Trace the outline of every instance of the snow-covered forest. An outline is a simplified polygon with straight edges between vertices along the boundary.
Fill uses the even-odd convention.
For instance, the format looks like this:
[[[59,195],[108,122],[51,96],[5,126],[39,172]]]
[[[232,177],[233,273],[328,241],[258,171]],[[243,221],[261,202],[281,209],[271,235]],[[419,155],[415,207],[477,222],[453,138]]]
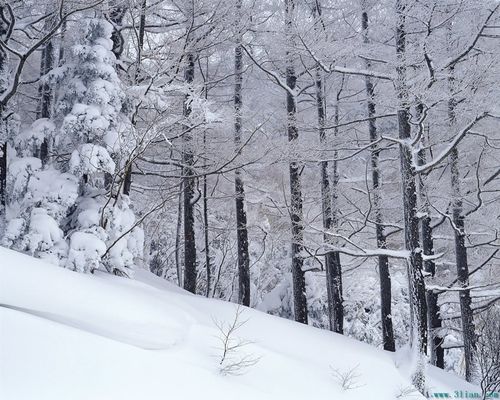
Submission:
[[[500,6],[499,0],[0,0],[0,245],[89,276],[106,273],[133,280],[146,270],[194,294],[235,303],[343,335],[391,352],[407,348],[412,355],[411,382],[421,394],[427,391],[426,367],[430,364],[462,376],[485,392],[500,391]]]

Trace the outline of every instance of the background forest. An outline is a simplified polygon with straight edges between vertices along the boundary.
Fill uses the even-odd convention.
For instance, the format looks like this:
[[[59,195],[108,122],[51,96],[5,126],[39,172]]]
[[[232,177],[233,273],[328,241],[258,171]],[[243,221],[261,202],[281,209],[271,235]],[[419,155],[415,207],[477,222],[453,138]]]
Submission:
[[[227,300],[340,333],[393,352],[409,343],[417,356],[413,384],[423,389],[422,365],[426,362],[451,370],[492,390],[500,386],[500,314],[498,307],[500,296],[500,106],[500,3],[495,0],[187,0],[0,0],[0,230],[3,245],[79,272],[90,273],[98,269],[133,279],[135,269],[144,268],[199,295]]]

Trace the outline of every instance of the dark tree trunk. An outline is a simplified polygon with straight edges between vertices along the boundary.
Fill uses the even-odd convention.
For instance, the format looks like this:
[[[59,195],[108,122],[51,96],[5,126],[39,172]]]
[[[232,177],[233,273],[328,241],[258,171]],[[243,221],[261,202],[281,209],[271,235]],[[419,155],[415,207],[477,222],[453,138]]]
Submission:
[[[50,118],[51,114],[52,96],[52,92],[50,84],[45,81],[44,80],[39,89],[40,99],[39,111],[37,117],[38,118]],[[41,65],[40,70],[40,75],[44,76],[52,70],[54,66],[53,47],[52,41],[48,41],[44,47],[42,53]],[[42,162],[47,161],[42,157]]]
[[[123,188],[123,194],[129,196],[130,194],[131,187],[132,183],[132,168],[131,164],[126,167],[124,179]]]
[[[326,284],[328,300],[328,313],[330,330],[339,333],[343,333],[343,303],[341,286],[341,282],[339,274],[340,268],[340,260],[339,253],[334,251],[329,251],[325,256]],[[330,185],[330,178],[328,170],[328,161],[322,161],[320,164],[321,180],[321,190],[324,236],[325,243],[333,245],[332,236],[327,233],[334,228],[333,218],[332,201],[332,193]],[[325,129],[326,109],[326,104],[323,83],[323,78],[320,66],[316,66],[316,73],[315,81],[316,91],[316,100],[319,136],[322,147],[326,144],[326,133]],[[314,10],[314,14],[317,20],[316,25],[321,17],[321,7],[318,1]]]
[[[110,8],[108,16],[109,19],[113,25],[114,28],[112,32],[111,38],[113,45],[112,50],[117,60],[120,59],[122,54],[124,50],[124,39],[120,29],[127,9],[120,1],[115,0],[110,2]]]
[[[440,309],[438,303],[438,294],[432,290],[427,290],[426,295],[428,311],[428,319],[430,338],[430,360],[432,364],[444,370],[444,348],[442,347],[444,339],[441,333],[442,326],[442,322],[440,314]],[[426,256],[431,256],[434,254],[431,220],[427,214],[421,221],[422,229],[422,237],[423,251]],[[435,276],[435,262],[431,259],[424,260],[424,270],[432,276]]]
[[[474,375],[474,354],[476,338],[472,312],[470,290],[460,290],[459,297],[463,335],[465,362],[465,377],[467,381],[472,382]],[[455,243],[457,274],[457,283],[460,287],[465,288],[469,286],[469,273],[467,251],[465,244],[465,222],[462,214],[462,202],[459,200],[454,203],[453,215]],[[459,185],[457,180],[458,176],[458,168],[454,167],[458,161],[458,151],[454,150],[449,157],[456,160],[452,162],[452,181],[457,182],[453,185]]]
[[[6,104],[0,102],[0,234],[2,234],[5,222],[6,214],[6,203],[7,161],[7,152],[8,130],[5,112],[6,112]],[[7,83],[6,77],[2,76],[7,74],[8,64],[7,54],[4,48],[0,46],[0,96],[4,93],[6,89],[2,84]],[[6,20],[4,19],[5,11],[5,5],[0,5],[0,38],[5,42],[8,28]]]
[[[39,89],[39,108],[37,114],[37,118],[50,118],[51,114],[52,101],[53,97],[52,87],[46,80],[42,80]],[[40,75],[43,79],[54,67],[54,48],[52,40],[48,40],[42,50],[40,68]],[[43,165],[47,164],[49,153],[49,138],[45,137],[40,145],[40,149],[36,149],[36,154],[34,155],[39,157]],[[50,26],[50,19],[47,19],[45,27],[48,30]]]
[[[142,53],[144,48],[144,44],[146,20],[146,16],[147,0],[142,0],[139,25],[138,32],[138,52],[137,56],[136,65],[135,75],[134,79],[137,84],[141,81],[140,71],[141,72]]]
[[[209,233],[208,210],[207,184],[207,177],[208,176],[204,175],[203,180],[203,210],[204,232],[205,260],[206,278],[206,297],[209,297],[211,289],[211,263],[210,252]],[[206,137],[204,133],[204,143],[206,143]]]
[[[432,290],[426,290],[426,296],[428,312],[428,319],[430,338],[430,360],[432,364],[444,370],[444,348],[442,347],[444,339],[441,333],[442,326],[442,322],[440,314],[440,309],[438,303],[438,294]],[[421,220],[422,232],[423,255],[430,256],[434,255],[433,234],[432,232],[431,219],[427,213]],[[435,264],[432,259],[428,259],[423,262],[425,272],[431,275],[429,276],[434,276],[436,271]]]
[[[339,333],[343,333],[343,321],[344,317],[343,294],[342,269],[339,251],[334,251],[331,263],[331,268],[329,281],[332,286],[333,309],[335,326],[333,330]],[[332,192],[332,225],[336,231],[338,228],[338,216],[339,208],[338,204],[339,180],[340,179],[338,167],[338,152],[335,148],[334,155],[331,190]],[[341,89],[340,89],[337,94],[336,102],[334,108],[334,121],[335,125],[339,125],[339,100]],[[334,128],[334,137],[338,137],[338,128]]]
[[[211,263],[210,252],[209,229],[208,206],[208,178],[205,173],[203,176],[203,211],[204,245],[205,260],[206,280],[206,291],[205,293],[206,297],[210,297],[211,285]],[[207,151],[207,144],[206,131],[204,131],[203,136],[203,147],[206,154]],[[207,62],[205,78],[207,82],[209,79],[209,67]],[[209,88],[206,84],[204,90],[205,96],[205,100],[209,99],[208,98],[208,92]],[[205,163],[204,168],[205,172],[208,168],[208,165]]]
[[[7,142],[5,141],[0,144],[0,205],[1,209],[0,212],[0,216],[3,220],[5,218],[6,196],[7,169]],[[0,108],[0,119],[2,116],[2,111]],[[4,124],[3,120],[1,124]],[[2,222],[0,221],[0,227]]]
[[[343,333],[343,302],[341,288],[339,291],[339,272],[340,260],[338,251],[329,251],[325,256],[326,283],[327,292],[330,330],[339,333]],[[323,227],[325,231],[324,238],[325,242],[329,244],[333,244],[332,237],[328,233],[333,228],[332,203],[332,194],[330,188],[330,179],[328,171],[328,162],[323,160],[320,164],[321,178],[321,188],[323,223]],[[322,76],[320,71],[317,67],[316,74],[316,96],[320,142],[323,146],[326,140],[324,127],[325,123],[325,103]]]
[[[57,62],[59,67],[63,65],[64,64],[65,50],[65,40],[67,25],[67,19],[64,19],[59,31],[59,35],[60,37],[58,41],[59,45],[58,52],[58,58]]]
[[[442,323],[438,301],[438,293],[432,290],[426,290],[426,294],[430,347],[430,363],[444,370],[444,348],[442,347],[444,339],[441,332],[442,328]],[[426,193],[425,180],[425,176],[420,176],[419,183],[419,188],[422,205],[422,211],[424,215],[421,219],[421,230],[423,254],[426,256],[434,256],[434,247],[433,230],[429,213],[428,201]],[[436,271],[435,260],[427,258],[423,263],[424,271],[434,278]],[[426,156],[424,144],[424,140],[422,137],[422,149],[419,151],[417,160],[419,165],[426,164]],[[420,119],[423,115],[423,104],[418,104],[417,109],[417,114]]]
[[[142,52],[144,48],[144,35],[146,32],[146,12],[147,0],[142,0],[141,15],[139,23],[139,30],[137,48],[137,57],[134,81],[139,84],[142,58]],[[132,175],[133,163],[131,160],[125,169],[125,175],[123,185],[123,194],[129,196],[130,196],[130,190],[132,186]],[[113,38],[113,52],[119,57],[123,51],[123,38],[120,32],[116,32],[120,39]],[[120,25],[122,21],[124,14],[117,14],[120,18]],[[135,114],[131,124],[136,125]]]
[[[194,214],[194,202],[195,182],[193,166],[194,166],[194,153],[191,132],[187,132],[183,137],[184,141],[183,146],[183,199],[184,221],[184,289],[196,294],[197,271]],[[194,79],[195,58],[193,53],[188,53],[186,57],[185,82],[190,85]],[[190,102],[191,102],[190,96],[186,96],[184,103],[184,117],[188,119],[192,111]]]
[[[180,254],[180,248],[182,237],[182,230],[183,212],[182,181],[179,189],[178,206],[177,220],[176,229],[175,252],[175,257],[177,276],[179,286],[183,287],[183,281],[182,266]]]
[[[290,188],[291,196],[290,207],[292,242],[291,248],[294,307],[295,321],[307,324],[308,320],[305,279],[303,268],[303,212],[301,178],[300,173],[302,165],[298,160],[291,160],[289,164]],[[295,72],[293,52],[293,34],[292,29],[295,6],[294,0],[285,0],[285,19],[286,39],[289,43],[286,55],[286,84],[291,91],[295,90],[297,77]],[[293,143],[298,140],[298,131],[296,117],[296,97],[287,90],[286,102],[287,110],[287,126],[288,142]]]
[[[124,39],[121,31],[121,27],[124,19],[127,8],[119,3],[112,3],[108,17],[111,21],[114,27],[111,38],[113,43],[112,50],[117,60],[119,60],[124,50]],[[134,78],[135,83],[139,83],[140,75],[139,77],[141,63],[142,53],[144,45],[145,28],[146,20],[145,12],[147,5],[147,0],[142,0],[140,14],[140,20],[137,35],[138,41],[136,67]],[[132,162],[128,162],[126,166],[124,175],[123,190],[123,194],[129,196],[132,183]],[[135,118],[133,118],[131,123],[136,124]]]
[[[343,334],[344,311],[343,298],[342,276],[340,254],[337,250],[326,255],[329,257],[328,264],[329,270],[327,270],[327,283],[329,287],[329,291],[331,292],[331,315],[332,318],[330,322],[331,326],[331,330],[337,333]]]
[[[409,253],[408,272],[412,321],[412,345],[418,352],[419,358],[412,379],[415,386],[422,394],[425,389],[425,377],[424,370],[427,347],[427,310],[425,286],[422,270],[422,257],[419,238],[419,220],[417,216],[417,195],[414,168],[412,162],[412,150],[409,145],[400,144],[401,174],[402,182],[405,237],[405,248]],[[399,102],[398,111],[398,124],[399,138],[403,141],[409,141],[411,133],[409,110],[408,88],[406,82],[406,69],[405,62],[406,42],[405,19],[406,7],[405,0],[396,0],[397,19],[396,34],[397,76],[396,87]]]
[[[390,351],[395,351],[395,344],[393,328],[391,305],[392,294],[391,293],[391,280],[388,257],[381,254],[378,258],[381,305],[381,314],[383,345],[384,349]],[[382,221],[382,215],[380,201],[380,169],[379,165],[380,149],[378,145],[374,144],[371,149],[371,164],[373,195],[373,207],[375,216],[375,220],[377,247],[381,249],[386,249],[386,238]],[[377,126],[374,117],[376,113],[376,105],[374,101],[374,87],[371,78],[367,76],[365,78],[365,84],[367,96],[367,103],[369,131],[370,142],[375,142],[378,138]],[[362,17],[363,40],[365,44],[369,43],[368,30],[368,25],[369,21],[367,12],[363,10]],[[367,59],[366,64],[366,68],[370,70],[371,64]]]
[[[235,197],[236,215],[237,237],[238,259],[238,285],[239,289],[238,296],[238,302],[243,305],[250,306],[250,281],[248,240],[247,217],[245,209],[245,196],[244,183],[242,178],[240,168],[235,169]],[[234,90],[235,126],[235,144],[237,151],[240,151],[242,130],[242,117],[241,113],[242,103],[243,56],[242,47],[242,33],[238,31],[237,41],[235,49],[235,85]],[[241,14],[242,0],[237,0],[236,4],[238,17],[237,24],[241,24]]]
[[[109,12],[106,18],[111,22],[113,29],[111,34],[112,46],[112,51],[117,61],[119,60],[124,49],[123,45],[124,41],[121,31],[121,27],[126,10],[126,7],[114,0],[111,0],[109,6]],[[110,196],[113,198],[119,194],[113,192],[114,176],[106,171],[104,174],[104,184],[106,189],[110,191]],[[126,185],[131,182],[131,176],[128,183],[125,177],[122,187],[124,195],[127,188],[128,193],[125,193],[128,195],[130,191],[130,185]],[[120,69],[120,63],[116,63],[115,68]],[[128,167],[125,171],[125,176],[128,172]],[[110,155],[114,158],[114,154]]]
[[[451,168],[451,184],[453,200],[452,203],[452,215],[455,244],[456,263],[457,273],[457,285],[465,289],[469,286],[469,271],[467,251],[465,243],[465,218],[463,214],[463,203],[460,185],[459,154],[458,148],[454,147],[449,156],[449,160]],[[470,290],[459,291],[459,298],[463,335],[465,366],[465,377],[467,381],[472,382],[474,375],[474,354],[476,339],[472,308]],[[455,99],[451,97],[448,104],[448,110],[450,125],[453,129],[455,125],[456,117],[455,113],[456,103]],[[453,70],[450,70],[450,87],[453,88]]]

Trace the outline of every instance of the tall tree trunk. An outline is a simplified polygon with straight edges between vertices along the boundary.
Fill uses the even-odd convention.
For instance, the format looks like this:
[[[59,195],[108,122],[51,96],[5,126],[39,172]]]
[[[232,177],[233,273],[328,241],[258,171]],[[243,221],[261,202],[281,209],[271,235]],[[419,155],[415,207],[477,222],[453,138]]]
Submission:
[[[189,132],[184,135],[183,164],[183,199],[184,221],[184,289],[194,293],[196,292],[197,271],[196,264],[196,250],[194,220],[194,201],[195,181],[193,168],[194,162],[194,154],[192,142],[192,134]],[[194,71],[195,61],[194,54],[188,53],[186,58],[187,62],[185,73],[185,82],[191,84],[194,79]],[[191,111],[190,99],[187,95],[184,104],[184,117],[189,118]]]
[[[340,252],[336,251],[333,254],[331,273],[332,293],[334,309],[335,321],[334,332],[343,333],[343,321],[344,317],[343,294],[342,269],[340,256]],[[332,190],[332,219],[333,229],[338,232],[339,210],[339,202],[338,198],[339,188],[339,182],[340,180],[337,157],[338,159],[338,152],[336,148],[333,153],[334,157],[332,168],[331,192]],[[334,129],[334,138],[338,138],[339,109],[340,95],[342,90],[342,86],[337,93],[336,101],[334,107],[334,123],[336,127]]]
[[[0,142],[0,233],[4,233],[1,230],[4,227],[6,215],[5,213],[6,209],[6,196],[7,168],[7,140],[2,137],[2,141]],[[2,132],[0,132],[2,136],[6,135],[7,128],[5,128],[6,122],[0,119],[1,128]],[[3,116],[3,111],[0,105],[0,118],[4,117]]]
[[[303,212],[301,178],[300,174],[302,165],[298,160],[291,160],[289,164],[290,187],[291,195],[290,207],[292,242],[291,248],[294,309],[295,321],[307,324],[308,318],[305,279],[303,268]],[[285,33],[288,44],[286,55],[286,85],[293,91],[295,90],[297,77],[295,72],[294,59],[292,52],[294,48],[293,27],[292,28],[295,11],[295,0],[285,0]],[[295,144],[298,139],[298,131],[296,117],[297,109],[295,95],[287,91],[286,99],[287,115],[287,128],[288,140],[291,145]]]
[[[440,314],[440,308],[438,304],[438,294],[432,290],[426,290],[426,296],[428,312],[428,320],[430,337],[431,341],[430,346],[430,363],[444,370],[444,350],[443,346],[444,338],[441,333],[442,326],[442,322]],[[433,239],[432,234],[431,218],[427,215],[421,220],[422,232],[423,255],[430,256],[434,255]],[[435,274],[435,262],[431,259],[424,260],[424,270],[433,277]]]
[[[113,43],[112,50],[117,60],[119,60],[124,50],[124,39],[120,29],[124,19],[127,8],[115,0],[112,4],[108,17],[111,21],[114,27],[111,38]],[[141,4],[139,25],[137,33],[138,44],[137,49],[137,54],[135,74],[133,78],[135,83],[138,83],[140,79],[140,72],[142,55],[144,44],[146,17],[145,13],[147,5],[147,0],[142,0]],[[129,196],[132,183],[132,162],[130,162],[125,166],[125,170],[123,186],[123,194]],[[136,123],[135,114],[132,120],[134,127]]]
[[[194,217],[194,194],[195,190],[194,165],[194,151],[192,141],[192,133],[188,130],[183,136],[183,152],[182,156],[183,162],[183,199],[184,221],[184,289],[196,294],[197,272],[196,251]],[[194,80],[195,60],[195,56],[190,49],[186,56],[186,64],[184,78],[185,82],[190,86]],[[190,128],[188,121],[192,111],[191,104],[191,98],[187,94],[184,101],[184,108],[183,113],[187,123],[186,130]],[[191,8],[191,13],[194,12]]]
[[[183,202],[182,193],[183,195],[182,184],[182,180],[179,188],[178,207],[176,230],[175,251],[175,258],[177,275],[178,285],[183,288],[183,279],[182,266],[180,254],[180,246],[182,238],[181,239],[182,223],[183,217],[182,212]]]
[[[405,248],[409,252],[408,269],[411,315],[412,313],[412,346],[415,350],[418,358],[412,378],[414,386],[423,394],[425,388],[425,375],[424,371],[427,346],[427,309],[425,289],[425,284],[422,271],[422,257],[419,238],[419,220],[417,216],[417,195],[414,168],[412,162],[412,150],[409,145],[405,144],[411,137],[411,131],[409,113],[409,95],[406,80],[406,30],[405,26],[406,0],[396,0],[396,7],[397,19],[396,34],[397,76],[396,87],[399,104],[398,109],[398,123],[399,139],[405,141],[400,144],[401,174],[402,182],[405,237]]]
[[[248,240],[247,217],[245,207],[245,196],[244,183],[242,178],[240,168],[235,169],[235,195],[236,217],[237,237],[238,259],[238,303],[246,306],[250,306],[250,281]],[[235,131],[234,139],[236,150],[240,152],[242,129],[242,90],[243,68],[242,34],[241,29],[241,16],[242,0],[236,0],[236,4],[237,18],[236,23],[238,31],[236,39],[235,56],[235,63],[234,67],[235,73],[234,99],[235,119],[234,127]]]
[[[456,263],[457,273],[457,285],[466,289],[469,285],[469,271],[467,251],[465,243],[465,218],[463,214],[463,203],[460,185],[459,150],[455,146],[449,156],[452,196],[452,215],[455,244]],[[472,311],[470,289],[459,291],[459,298],[463,336],[465,367],[465,379],[470,382],[474,379],[474,354],[476,338]],[[452,95],[448,103],[448,114],[450,126],[453,129],[456,125],[456,101]],[[453,89],[454,77],[454,71],[450,68],[449,83],[451,93]]]
[[[443,346],[444,338],[441,333],[442,327],[442,323],[438,301],[438,293],[430,289],[426,291],[427,310],[430,341],[429,349],[430,363],[444,370],[444,350]],[[421,230],[423,254],[429,257],[434,255],[434,247],[433,230],[429,213],[429,207],[426,190],[425,176],[421,175],[419,181],[419,188],[421,203],[421,210],[424,215],[421,219]],[[425,272],[433,278],[436,272],[435,262],[432,258],[428,258],[423,261],[423,267]],[[426,163],[426,156],[423,136],[422,139],[422,149],[419,151],[417,159],[418,164],[422,165]],[[423,116],[423,104],[419,103],[417,107],[417,113],[419,119]]]
[[[211,261],[210,254],[209,231],[208,206],[207,187],[207,175],[203,175],[203,210],[204,232],[205,261],[206,277],[206,297],[209,297],[211,289]],[[204,143],[204,147],[206,148],[206,134],[204,133],[203,139]]]
[[[343,333],[343,314],[342,293],[338,289],[338,276],[339,254],[335,251],[329,251],[325,256],[326,282],[327,292],[330,330],[339,333]],[[325,242],[329,244],[333,244],[332,238],[329,233],[333,227],[332,204],[332,192],[330,188],[330,177],[328,171],[328,161],[323,161],[320,163],[321,179],[321,190],[323,223],[323,227],[325,231],[324,238]],[[325,132],[325,121],[326,115],[323,82],[323,78],[319,66],[316,69],[316,97],[318,120],[318,127],[320,139],[320,143],[324,146],[326,141]]]
[[[325,256],[326,282],[328,301],[329,318],[330,330],[339,333],[343,333],[343,320],[344,314],[343,309],[342,286],[340,257],[338,251],[329,251]],[[328,171],[328,162],[323,160],[320,164],[321,178],[321,188],[323,223],[323,227],[325,231],[324,238],[325,242],[329,244],[334,244],[331,235],[327,233],[335,228],[332,212],[332,192],[330,188],[330,177]],[[316,98],[320,141],[322,145],[326,145],[325,128],[325,122],[326,114],[323,81],[319,67],[316,68]]]
[[[42,82],[39,87],[39,91],[40,99],[39,108],[37,114],[37,118],[49,118],[51,114],[52,98],[52,89],[50,84],[46,80],[42,80]],[[54,65],[54,51],[53,40],[48,40],[43,48],[41,57],[40,74],[42,78],[47,74],[53,69]],[[46,27],[47,30],[50,27]],[[44,160],[42,157],[42,163]]]
[[[113,25],[113,29],[111,37],[112,43],[113,43],[112,50],[117,60],[120,59],[122,54],[124,50],[124,39],[120,29],[127,9],[128,8],[124,5],[120,1],[114,0],[110,2],[110,8],[108,17]]]
[[[395,344],[393,328],[391,305],[391,278],[389,268],[389,262],[387,254],[378,256],[381,308],[381,314],[383,345],[384,350],[395,351]],[[371,149],[371,164],[373,195],[373,208],[375,216],[375,220],[377,247],[381,249],[386,249],[386,238],[382,221],[382,215],[380,201],[380,169],[379,165],[380,149],[378,145],[374,144]],[[374,87],[370,76],[365,76],[365,83],[367,98],[367,103],[369,131],[370,142],[375,142],[378,138],[377,126],[374,117],[376,113],[376,106],[374,100]],[[365,44],[369,44],[368,29],[369,20],[367,11],[362,11],[362,18],[363,40]],[[366,69],[371,70],[371,64],[369,60],[366,60]]]
[[[7,117],[5,116],[7,105],[0,101],[0,235],[2,235],[6,220],[6,204],[7,162],[7,145],[9,134]],[[8,63],[8,58],[6,50],[0,46],[0,96],[4,93],[7,88],[4,85],[8,83],[7,79]],[[5,5],[0,5],[0,37],[5,43],[8,29],[7,23],[4,17],[6,14]]]
[[[58,41],[59,45],[57,53],[57,64],[60,68],[64,63],[65,53],[65,41],[67,25],[67,19],[64,19],[64,20],[59,30],[59,39]]]
[[[53,96],[52,86],[44,79],[42,79],[39,89],[39,108],[37,114],[37,118],[50,118]],[[42,50],[40,66],[40,76],[43,78],[54,68],[54,52],[53,39],[47,41]],[[44,137],[39,149],[36,149],[35,156],[39,156],[42,163],[45,166],[48,160],[49,148],[49,138]],[[45,23],[44,27],[47,32],[50,28],[51,20],[49,17]]]
[[[326,282],[328,301],[328,313],[330,330],[339,333],[343,333],[343,304],[341,284],[340,257],[338,251],[329,251],[325,256]],[[330,186],[329,165],[328,161],[323,161],[320,163],[321,183],[322,213],[323,217],[324,239],[325,243],[334,244],[331,236],[329,233],[334,227],[332,204],[332,191]],[[323,79],[321,67],[317,64],[315,77],[316,97],[319,136],[321,147],[326,146],[326,132],[325,128],[326,112],[326,104]],[[316,29],[321,22],[321,15],[322,11],[320,2],[318,0],[313,10],[314,10]]]
[[[203,201],[203,217],[204,239],[205,266],[206,274],[206,289],[205,293],[206,297],[210,297],[211,287],[211,263],[210,252],[209,229],[208,206],[208,178],[207,174],[203,174],[203,189],[202,193]],[[206,130],[203,131],[203,148],[206,155],[207,152],[207,143]],[[209,82],[209,64],[207,59],[206,72],[204,76],[205,83]],[[209,87],[206,83],[204,88],[205,100],[208,100],[208,95]],[[209,163],[205,162],[204,169],[206,172]]]

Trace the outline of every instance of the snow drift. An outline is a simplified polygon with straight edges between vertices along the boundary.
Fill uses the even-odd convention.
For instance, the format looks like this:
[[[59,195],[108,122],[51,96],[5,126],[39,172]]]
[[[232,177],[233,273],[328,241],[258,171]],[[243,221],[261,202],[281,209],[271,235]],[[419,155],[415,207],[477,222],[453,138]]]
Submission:
[[[192,295],[145,271],[137,271],[136,281],[104,274],[86,275],[59,268],[22,254],[0,248],[0,400],[86,400],[227,399],[376,399],[384,400],[423,397],[413,391],[408,377],[404,354],[394,355],[337,334],[305,326],[251,309],[243,309],[242,318],[247,321],[233,335],[247,344],[240,351],[256,360],[256,364],[245,369],[238,375],[225,375],[220,372],[220,334],[216,325],[234,320],[236,305]],[[475,390],[457,377],[428,367],[428,387],[431,392],[452,392],[456,390]],[[347,385],[343,381],[346,376],[351,377]]]

